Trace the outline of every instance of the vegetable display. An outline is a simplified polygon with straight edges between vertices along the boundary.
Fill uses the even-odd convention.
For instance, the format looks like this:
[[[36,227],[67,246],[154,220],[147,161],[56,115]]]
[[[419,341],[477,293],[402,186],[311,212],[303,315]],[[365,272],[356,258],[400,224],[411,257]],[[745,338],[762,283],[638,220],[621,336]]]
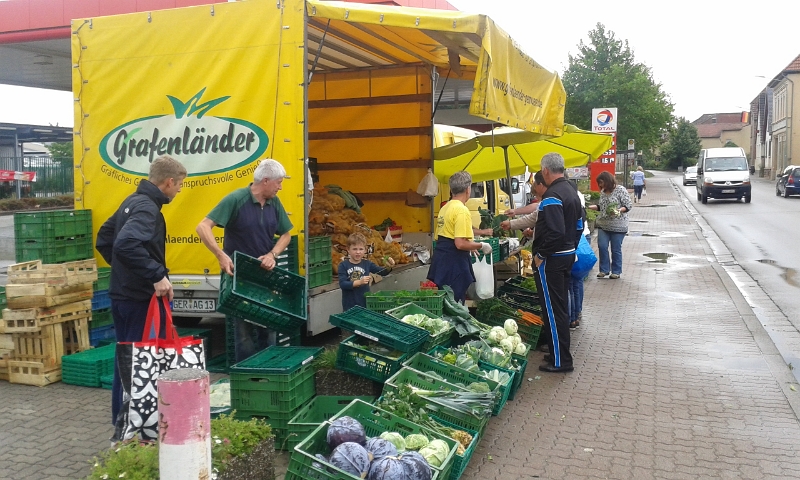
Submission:
[[[535,281],[535,278],[531,277],[527,277],[521,282],[519,286],[524,289],[528,290],[535,293],[538,291],[538,288]]]
[[[432,336],[436,336],[449,330],[452,327],[450,323],[439,318],[432,318],[422,314],[405,315],[401,320],[402,322],[422,328],[429,332]]]

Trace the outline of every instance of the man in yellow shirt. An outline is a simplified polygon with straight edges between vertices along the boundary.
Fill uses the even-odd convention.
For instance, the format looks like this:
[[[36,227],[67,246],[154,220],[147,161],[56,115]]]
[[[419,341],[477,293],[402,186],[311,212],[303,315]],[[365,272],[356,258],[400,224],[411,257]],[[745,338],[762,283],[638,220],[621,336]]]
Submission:
[[[466,292],[469,286],[475,279],[470,259],[470,252],[480,250],[485,254],[491,254],[492,248],[490,244],[474,242],[474,237],[470,212],[465,204],[470,197],[470,188],[473,180],[468,172],[461,171],[453,174],[449,180],[449,184],[452,197],[450,201],[442,207],[437,218],[437,236],[436,247],[427,278],[440,287],[447,285],[453,289],[455,300],[463,302],[466,298]]]

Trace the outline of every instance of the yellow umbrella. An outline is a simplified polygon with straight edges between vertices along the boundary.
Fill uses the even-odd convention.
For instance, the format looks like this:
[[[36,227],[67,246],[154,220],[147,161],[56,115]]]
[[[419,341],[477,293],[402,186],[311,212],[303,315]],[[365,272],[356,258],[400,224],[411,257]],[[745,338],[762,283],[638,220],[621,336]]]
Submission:
[[[540,169],[541,159],[545,154],[553,152],[561,154],[565,160],[565,166],[569,168],[583,166],[609,149],[612,143],[612,136],[604,134],[597,134],[579,129],[572,125],[565,124],[565,133],[558,138],[529,132],[509,127],[501,127],[461,142],[440,147],[434,149],[434,173],[441,182],[457,171],[465,170],[471,174],[474,181],[483,181],[506,177],[510,186],[510,176],[524,173],[527,166],[529,171],[534,172]]]

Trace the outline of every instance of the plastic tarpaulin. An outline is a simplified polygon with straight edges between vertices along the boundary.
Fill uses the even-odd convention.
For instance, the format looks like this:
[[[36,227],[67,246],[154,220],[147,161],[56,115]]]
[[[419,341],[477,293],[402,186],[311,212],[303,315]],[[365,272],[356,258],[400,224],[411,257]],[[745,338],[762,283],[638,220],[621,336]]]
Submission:
[[[522,50],[517,44],[487,16],[459,12],[414,8],[356,4],[332,1],[307,0],[307,7],[310,23],[331,21],[326,25],[336,32],[347,36],[350,43],[375,56],[375,60],[390,64],[417,63],[421,61],[460,74],[461,70],[472,70],[475,76],[469,113],[532,132],[555,136],[562,134],[566,93],[558,75],[543,68]],[[315,24],[321,31],[325,25]]]
[[[472,175],[473,181],[484,181],[525,173],[526,165],[529,171],[534,172],[540,169],[541,158],[548,153],[554,152],[563,155],[566,168],[583,166],[592,159],[596,158],[610,148],[612,140],[610,135],[591,133],[570,125],[565,125],[566,133],[559,137],[549,137],[506,127],[502,127],[462,142],[434,149],[434,173],[439,180],[443,182],[456,171],[466,170]],[[506,150],[508,155],[508,172],[506,168]]]

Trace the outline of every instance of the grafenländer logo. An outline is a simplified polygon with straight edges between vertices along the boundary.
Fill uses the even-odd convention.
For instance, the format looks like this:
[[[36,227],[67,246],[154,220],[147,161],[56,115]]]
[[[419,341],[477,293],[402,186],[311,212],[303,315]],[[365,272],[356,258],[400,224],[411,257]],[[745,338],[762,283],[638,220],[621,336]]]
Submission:
[[[225,172],[250,163],[259,158],[266,150],[269,140],[266,132],[255,124],[241,119],[222,117],[204,116],[211,109],[231,97],[226,96],[200,103],[205,87],[185,103],[175,97],[167,95],[173,107],[174,115],[161,115],[139,118],[115,128],[105,135],[100,144],[100,154],[104,161],[116,169],[135,175],[147,176],[152,161],[159,156],[166,154],[174,156],[185,166],[190,177]]]
[[[606,133],[617,132],[617,108],[597,108],[592,110],[592,132]]]

